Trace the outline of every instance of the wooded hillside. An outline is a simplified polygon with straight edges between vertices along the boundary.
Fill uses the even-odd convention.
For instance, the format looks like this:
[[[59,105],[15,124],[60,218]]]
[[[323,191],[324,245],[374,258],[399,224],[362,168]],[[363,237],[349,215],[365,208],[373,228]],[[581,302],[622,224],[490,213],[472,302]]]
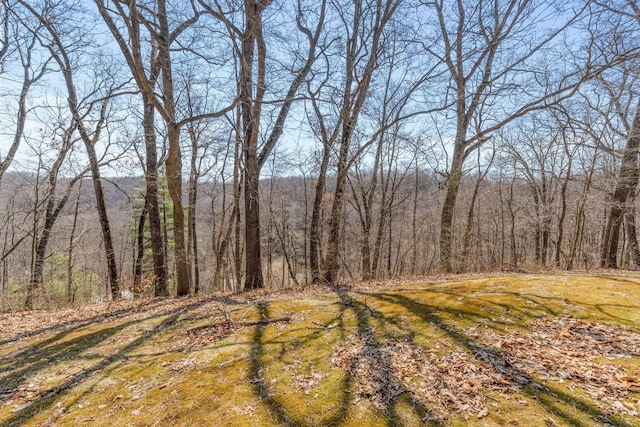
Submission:
[[[640,116],[638,88],[640,7],[635,0],[580,1],[494,0],[489,1],[333,0],[287,2],[182,0],[0,0],[0,309],[37,308],[137,296],[161,296],[285,287],[432,274],[509,270],[638,268],[640,257],[636,226]]]

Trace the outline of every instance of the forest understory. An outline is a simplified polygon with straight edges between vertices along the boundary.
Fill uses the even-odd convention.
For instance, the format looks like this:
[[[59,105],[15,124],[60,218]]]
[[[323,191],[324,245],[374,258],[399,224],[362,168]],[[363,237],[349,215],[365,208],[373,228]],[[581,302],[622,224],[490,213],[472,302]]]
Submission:
[[[161,298],[93,304],[57,310],[16,311],[0,315],[0,425],[231,425],[329,426],[333,425],[640,426],[640,274],[629,271],[604,270],[590,273],[509,273],[347,283],[339,286],[314,286],[276,291],[263,290],[241,293],[216,293],[201,297]]]

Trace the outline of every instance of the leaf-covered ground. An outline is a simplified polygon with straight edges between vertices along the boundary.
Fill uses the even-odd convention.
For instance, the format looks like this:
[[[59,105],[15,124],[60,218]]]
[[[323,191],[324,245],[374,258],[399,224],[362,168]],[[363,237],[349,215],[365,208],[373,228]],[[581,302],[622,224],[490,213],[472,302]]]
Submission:
[[[319,287],[291,291],[215,295],[204,298],[128,301],[50,312],[22,312],[0,315],[0,425],[217,426],[443,425],[462,426],[640,426],[640,274],[532,274],[359,284],[337,288]]]

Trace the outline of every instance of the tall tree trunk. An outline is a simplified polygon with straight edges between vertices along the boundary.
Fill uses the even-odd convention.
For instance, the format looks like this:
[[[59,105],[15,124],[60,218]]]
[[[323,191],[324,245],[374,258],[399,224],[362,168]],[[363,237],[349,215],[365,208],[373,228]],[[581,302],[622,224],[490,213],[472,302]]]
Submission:
[[[391,183],[392,179],[391,176],[392,162],[388,162],[386,177],[381,163],[380,167],[381,193],[380,201],[378,229],[375,243],[372,264],[372,271],[378,278],[379,274],[379,264],[381,259],[383,238],[385,229],[389,232],[389,240],[388,245],[390,255],[391,251],[391,234],[393,230],[392,221],[392,207],[395,196],[395,189]],[[390,257],[387,260],[387,271],[390,271]]]
[[[483,179],[483,175],[480,175],[477,180],[473,192],[472,197],[467,215],[467,221],[464,235],[463,240],[463,251],[462,262],[465,267],[466,265],[466,271],[470,270],[472,265],[470,261],[471,251],[471,240],[473,233],[473,227],[474,219],[475,207],[480,185]]]
[[[182,169],[181,156],[179,144],[179,130],[175,125],[169,124],[168,129],[169,149],[166,164],[168,191],[173,205],[173,229],[177,290],[177,296],[185,296],[190,294],[190,278],[188,261],[186,252],[184,208],[182,202]]]
[[[513,209],[514,195],[514,191],[515,177],[510,181],[509,192],[509,198],[507,204],[509,210],[510,226],[510,261],[509,263],[511,268],[517,268],[518,263],[517,250],[515,230],[515,222],[517,211]]]
[[[171,40],[165,0],[158,0],[158,26],[160,35],[158,49],[158,58],[159,66],[162,71],[162,90],[165,114],[165,121],[167,125],[168,152],[166,162],[166,168],[168,189],[173,205],[173,220],[174,226],[173,230],[177,291],[177,296],[185,296],[190,294],[190,270],[186,250],[184,209],[182,201],[182,158],[180,146],[180,129],[176,121],[176,117],[170,49]]]
[[[33,209],[33,217],[31,225],[31,246],[30,250],[31,262],[30,264],[31,272],[30,280],[26,287],[26,294],[24,306],[27,310],[32,309],[36,290],[40,286],[39,282],[34,283],[33,280],[36,262],[36,254],[38,245],[39,227],[39,211],[38,211],[40,204],[40,175],[42,168],[42,158],[38,158],[38,165],[35,179]]]
[[[628,135],[619,171],[618,178],[607,217],[607,221],[603,238],[600,267],[611,268],[617,268],[617,254],[618,250],[619,234],[622,223],[626,205],[629,194],[633,189],[633,183],[638,181],[637,174],[638,152],[640,144],[640,98],[639,98],[634,117],[633,122]]]
[[[145,161],[146,167],[145,175],[146,191],[146,206],[148,211],[149,227],[154,277],[154,296],[168,296],[167,269],[164,247],[162,224],[162,219],[159,206],[158,183],[158,162],[156,136],[154,124],[155,120],[155,110],[152,104],[147,97],[143,97],[143,123],[146,157]]]
[[[635,210],[636,195],[639,177],[638,174],[638,168],[636,164],[635,176],[632,183],[631,183],[627,199],[627,209],[624,217],[625,225],[626,237],[631,258],[635,267],[640,268],[640,247],[638,241],[635,220],[636,208]]]
[[[261,260],[260,228],[259,192],[259,173],[257,169],[257,162],[255,149],[245,149],[244,199],[246,244],[245,260],[246,264],[245,289],[252,290],[264,287]]]
[[[56,190],[58,183],[58,175],[63,162],[71,148],[70,138],[71,138],[72,129],[66,132],[63,138],[62,147],[56,159],[50,169],[47,177],[48,185],[46,199],[45,218],[42,230],[38,232],[38,227],[37,208],[40,203],[36,200],[34,211],[32,258],[32,265],[30,281],[27,285],[27,293],[24,305],[25,309],[32,309],[34,305],[35,293],[42,283],[45,258],[48,245],[54,225],[70,196],[72,189],[75,184],[84,174],[84,172],[71,179],[66,188],[60,200],[56,203]],[[38,196],[39,188],[39,176],[37,176],[36,187],[36,197]]]
[[[353,124],[351,119],[345,120],[345,126],[342,133],[339,155],[337,166],[336,188],[335,188],[331,214],[328,225],[329,229],[327,253],[325,264],[325,268],[324,281],[332,284],[336,282],[340,264],[340,253],[339,249],[340,241],[340,230],[347,178],[347,163]]]
[[[575,226],[566,263],[566,270],[573,270],[577,258],[583,237],[583,233],[585,220],[585,208],[592,181],[593,176],[597,162],[597,158],[599,150],[595,149],[588,171],[587,175],[580,197],[576,203],[575,222]]]
[[[478,156],[477,160],[478,164],[478,177],[475,184],[467,216],[467,221],[463,241],[463,254],[462,261],[468,272],[471,267],[470,257],[471,255],[471,240],[473,233],[473,229],[475,209],[480,187],[490,169],[495,156],[495,149],[493,152],[490,161],[483,172],[481,169],[481,151],[478,149]],[[478,247],[476,259],[478,261],[480,257],[479,253],[480,251]],[[480,220],[478,217],[478,227],[480,227]],[[474,268],[477,268],[477,261],[474,265]],[[476,242],[480,241],[477,237]],[[457,269],[461,270],[462,266]]]
[[[83,120],[88,112],[81,113],[73,75],[74,69],[68,55],[66,48],[60,39],[60,35],[52,23],[29,7],[31,11],[47,29],[54,42],[48,46],[49,51],[59,66],[63,76],[68,94],[67,102],[77,129],[83,142],[89,161],[97,209],[100,222],[107,265],[108,281],[109,290],[113,299],[120,299],[119,279],[115,254],[100,173],[100,167],[95,150],[95,144],[99,140],[101,132],[105,124],[108,104],[112,93],[107,94],[101,102],[100,114],[92,136],[87,128]]]
[[[374,198],[378,182],[378,173],[383,173],[381,162],[382,152],[385,138],[385,134],[381,133],[377,143],[376,153],[372,170],[371,182],[367,189],[363,194],[363,209],[364,211],[362,244],[361,248],[362,256],[363,280],[369,280],[376,274],[376,270],[372,268],[371,259],[370,237],[372,224]],[[383,117],[386,117],[386,110],[383,106]],[[382,216],[380,220],[380,225],[382,225]],[[385,202],[383,197],[382,203]]]
[[[323,154],[321,162],[320,169],[315,187],[314,199],[312,209],[309,236],[309,261],[312,283],[317,284],[321,283],[323,279],[320,268],[321,263],[319,250],[321,241],[320,228],[320,222],[322,207],[322,202],[325,194],[326,176],[330,158],[331,151],[330,147],[325,143],[323,146]]]
[[[535,251],[534,256],[535,262],[538,266],[542,263],[541,259],[542,247],[542,204],[538,190],[538,188],[536,185],[535,178],[529,176],[529,184],[531,191],[533,199],[533,206],[535,210],[535,228],[533,231],[534,237]]]
[[[273,0],[244,0],[244,31],[231,31],[233,37],[240,36],[240,48],[238,52],[240,59],[239,101],[242,124],[237,128],[242,130],[244,163],[245,231],[245,289],[252,289],[264,287],[261,260],[259,190],[259,175],[262,167],[283,133],[285,123],[296,93],[310,71],[316,58],[316,49],[324,22],[326,4],[326,0],[321,1],[317,25],[313,31],[303,25],[305,13],[299,7],[296,19],[297,29],[308,39],[309,47],[305,63],[295,74],[279,111],[272,131],[258,154],[258,138],[263,99],[266,91],[266,46],[264,41],[262,23],[262,14]],[[254,61],[257,66],[254,84]],[[232,28],[227,21],[227,27]]]
[[[567,200],[566,195],[568,184],[571,178],[572,157],[570,155],[567,166],[567,174],[562,184],[560,193],[561,201],[560,215],[558,219],[557,239],[556,242],[554,263],[557,268],[561,267],[561,260],[562,246],[564,234],[564,222],[566,217],[567,205]]]
[[[93,142],[84,137],[85,147],[89,160],[92,179],[97,208],[101,229],[107,264],[108,277],[107,277],[112,299],[120,299],[120,293],[119,278],[115,253],[106,203],[97,156],[94,147]]]
[[[304,211],[303,234],[303,260],[304,281],[304,285],[309,285],[309,277],[308,273],[309,269],[309,259],[308,248],[306,242],[310,240],[308,219],[309,217],[309,203],[308,186],[306,174],[303,173],[304,203]]]
[[[241,216],[241,189],[243,185],[243,181],[241,173],[241,137],[238,135],[236,140],[234,158],[233,187],[233,200],[234,206],[231,220],[234,225],[234,252],[234,291],[241,289],[242,277],[242,249]]]
[[[261,260],[259,189],[259,169],[257,148],[262,102],[266,90],[265,71],[266,50],[262,34],[262,20],[261,15],[264,10],[271,2],[270,0],[253,1],[245,0],[245,30],[242,36],[241,69],[239,86],[240,90],[242,126],[243,137],[244,175],[245,236],[246,240],[245,259],[245,289],[249,290],[262,288],[264,284]],[[257,48],[257,80],[255,97],[253,91],[254,52]]]
[[[410,273],[412,276],[416,274],[417,269],[418,253],[417,224],[417,217],[419,186],[419,176],[418,157],[419,156],[415,155],[414,184],[412,190],[413,190],[412,211],[412,227],[411,225],[412,233],[412,252]]]
[[[145,196],[145,201],[138,222],[136,243],[136,247],[133,265],[133,284],[132,288],[134,292],[138,292],[141,290],[142,276],[142,265],[144,257],[145,248],[144,247],[144,231],[148,210],[147,204],[149,199]]]
[[[188,257],[193,265],[193,289],[195,294],[199,293],[200,284],[198,250],[196,220],[197,213],[196,209],[197,205],[199,172],[197,163],[198,149],[197,138],[193,127],[189,127],[189,132],[191,143],[191,149],[190,170],[188,196],[188,232],[187,243]]]
[[[73,275],[74,262],[73,261],[77,226],[80,203],[82,192],[82,182],[81,180],[79,187],[75,205],[71,231],[70,230],[69,243],[69,247],[67,255],[68,256],[67,263],[67,304],[72,304],[75,300],[75,295],[77,288]]]
[[[635,223],[635,209],[631,209],[625,213],[625,226],[626,236],[630,253],[631,258],[636,269],[640,267],[640,248],[637,237],[637,231]]]
[[[446,183],[446,192],[441,214],[440,247],[440,265],[441,269],[444,273],[448,273],[452,272],[453,223],[455,206],[463,173],[464,153],[464,149],[462,145],[463,137],[458,136],[457,140],[460,140],[456,144],[454,149],[451,167]]]
[[[33,306],[35,297],[35,293],[42,283],[45,257],[47,248],[53,225],[55,221],[47,212],[47,216],[45,219],[45,224],[41,234],[37,241],[34,256],[33,266],[29,283],[27,286],[27,295],[24,306],[25,309],[30,310],[34,308]]]
[[[361,111],[369,90],[370,85],[381,55],[383,34],[386,25],[394,13],[399,3],[390,1],[384,4],[377,2],[374,10],[368,10],[362,1],[355,1],[354,5],[352,26],[350,36],[346,42],[346,53],[345,70],[346,76],[339,121],[342,125],[341,130],[336,179],[336,186],[329,224],[328,243],[324,277],[325,281],[329,283],[334,283],[338,275],[340,264],[340,250],[342,209],[344,203],[346,183],[350,165],[349,156],[353,133],[358,122]],[[361,48],[362,37],[370,37],[366,59],[357,57]],[[367,19],[371,19],[372,26],[367,34],[362,34],[362,22]],[[360,70],[357,62],[362,62],[364,67]],[[370,12],[374,15],[370,17],[364,16]]]

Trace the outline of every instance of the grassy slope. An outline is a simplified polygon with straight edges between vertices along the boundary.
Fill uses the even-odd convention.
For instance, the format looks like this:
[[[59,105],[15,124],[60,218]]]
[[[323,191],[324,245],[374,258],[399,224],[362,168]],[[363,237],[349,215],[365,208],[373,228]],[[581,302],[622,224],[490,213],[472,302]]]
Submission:
[[[149,301],[154,310],[72,322],[61,328],[37,329],[19,339],[0,339],[0,425],[200,425],[311,425],[452,425],[589,426],[607,423],[640,426],[640,419],[594,399],[573,381],[548,379],[538,373],[528,375],[507,364],[501,368],[507,379],[525,375],[527,381],[504,384],[499,388],[478,388],[471,392],[488,410],[489,414],[443,405],[437,390],[419,390],[419,354],[435,358],[457,357],[493,369],[504,350],[487,338],[518,333],[525,336],[537,321],[563,315],[617,325],[637,332],[640,319],[640,275],[573,275],[565,274],[501,276],[378,286],[357,286],[340,292],[318,289],[311,292],[270,294],[255,297],[225,296],[168,303]],[[602,358],[601,364],[621,367],[629,378],[640,378],[640,358]],[[390,349],[410,347],[404,372]],[[362,384],[362,371],[376,370],[377,384]],[[637,391],[626,395],[623,403],[640,411]],[[364,352],[375,365],[362,365]],[[232,329],[224,321],[229,317],[236,323]],[[336,362],[343,354],[347,365]],[[393,393],[394,383],[402,388]]]

